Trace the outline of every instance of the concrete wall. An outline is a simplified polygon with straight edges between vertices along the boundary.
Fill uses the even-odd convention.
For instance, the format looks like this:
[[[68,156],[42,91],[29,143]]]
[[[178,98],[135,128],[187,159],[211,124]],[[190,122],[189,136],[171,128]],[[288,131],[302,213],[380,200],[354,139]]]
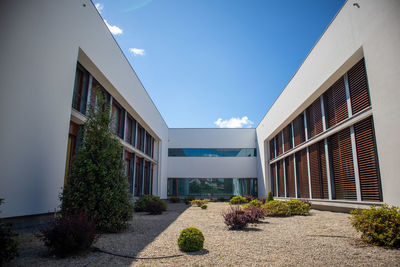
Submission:
[[[63,185],[69,124],[76,65],[78,57],[83,64],[128,111],[134,113],[137,120],[161,142],[159,165],[159,195],[166,197],[166,173],[168,129],[166,124],[90,0],[74,0],[66,1],[56,0],[14,1],[0,1],[0,21],[3,37],[0,43],[0,77],[1,82],[0,97],[0,122],[1,126],[0,141],[0,197],[5,199],[6,203],[2,207],[1,217],[6,217],[36,214],[54,211],[60,205],[58,196]]]
[[[266,168],[268,149],[265,142],[269,140],[310,104],[363,56],[365,59],[370,91],[372,110],[375,123],[376,138],[381,176],[384,202],[391,204],[400,205],[399,189],[400,185],[397,166],[400,161],[398,150],[400,146],[400,142],[397,135],[400,130],[399,118],[400,114],[400,106],[398,102],[400,98],[399,86],[400,82],[400,55],[399,51],[400,35],[400,2],[395,0],[376,1],[372,0],[348,0],[345,5],[314,47],[297,72],[267,113],[256,129],[260,153],[258,168],[260,183],[264,181],[264,190],[269,190],[269,174]],[[359,8],[353,5],[357,1]]]
[[[257,177],[256,164],[256,157],[168,157],[168,177],[173,178],[253,178]],[[256,148],[256,142],[255,129],[218,129],[169,129],[169,148]]]

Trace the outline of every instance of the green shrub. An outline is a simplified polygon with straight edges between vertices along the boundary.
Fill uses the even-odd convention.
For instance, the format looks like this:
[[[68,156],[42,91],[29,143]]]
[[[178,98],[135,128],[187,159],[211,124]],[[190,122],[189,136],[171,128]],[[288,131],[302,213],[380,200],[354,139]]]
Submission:
[[[267,197],[266,202],[270,202],[270,201],[274,200],[272,191],[269,191]]]
[[[158,202],[162,210],[162,211],[166,211],[167,207],[167,205],[165,201],[160,199],[158,196],[148,195],[143,195],[138,199],[137,199],[134,205],[134,210],[137,212],[151,212],[148,208],[149,203],[152,202]]]
[[[229,204],[243,204],[248,202],[246,198],[239,195],[237,196],[235,196],[231,198],[229,202],[231,203]]]
[[[162,212],[166,210],[164,203],[163,205],[163,200],[158,201],[154,200],[150,200],[152,201],[147,202],[145,211],[149,212],[149,214],[153,215],[157,215],[162,214]]]
[[[311,206],[299,200],[290,200],[285,202],[289,207],[292,216],[293,215],[308,215]]]
[[[193,196],[188,196],[184,198],[184,203],[187,205],[189,205],[191,201],[195,200],[195,197]]]
[[[62,216],[84,213],[92,217],[96,223],[99,230],[110,232],[116,232],[124,229],[128,227],[128,222],[132,217],[133,211],[132,198],[128,186],[128,180],[125,174],[125,165],[121,156],[123,151],[120,142],[111,129],[112,118],[110,116],[110,110],[109,105],[105,105],[105,97],[98,92],[96,108],[90,107],[88,118],[83,127],[83,138],[81,146],[75,156],[67,182],[60,197],[61,203],[61,212]]]
[[[380,208],[373,206],[368,209],[356,209],[351,212],[352,216],[350,217],[351,223],[357,231],[361,232],[361,237],[365,242],[380,246],[386,246],[400,248],[400,209],[395,206],[390,207],[385,204]]]
[[[204,203],[201,207],[201,209],[207,209],[208,206],[205,204]]]
[[[188,227],[182,231],[178,239],[178,245],[180,249],[184,251],[189,252],[197,251],[202,249],[204,244],[204,237],[201,231],[198,229],[194,227]]]
[[[263,204],[260,200],[256,199],[254,199],[250,201],[249,204],[251,206],[255,207],[259,207]]]
[[[211,200],[207,199],[197,199],[193,200],[190,202],[192,206],[196,206],[195,205],[199,207],[200,207],[205,204],[206,204]]]
[[[169,198],[169,201],[172,203],[179,203],[181,199],[180,198],[176,196],[173,196]]]
[[[4,223],[0,221],[0,266],[3,266],[3,263],[11,261],[11,260],[19,255],[18,250],[18,243],[14,238],[18,235],[12,231],[11,228],[11,224],[7,223]],[[3,202],[3,199],[0,199],[0,206]]]
[[[263,209],[265,210],[267,216],[276,217],[284,217],[291,216],[291,212],[289,206],[284,202],[277,200],[273,200],[269,202],[267,202],[263,205]]]

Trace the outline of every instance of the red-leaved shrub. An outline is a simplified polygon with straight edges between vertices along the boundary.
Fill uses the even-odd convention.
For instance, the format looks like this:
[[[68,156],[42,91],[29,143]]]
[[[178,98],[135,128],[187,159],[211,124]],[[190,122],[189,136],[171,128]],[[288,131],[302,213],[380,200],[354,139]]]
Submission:
[[[245,195],[244,197],[246,198],[247,202],[249,202],[255,198],[251,195]]]
[[[250,206],[244,211],[248,214],[249,218],[249,223],[256,223],[260,221],[258,220],[265,218],[266,214],[264,210],[260,207]]]
[[[39,238],[41,239],[48,248],[49,252],[59,257],[64,257],[82,252],[90,248],[93,242],[100,236],[96,230],[96,225],[94,221],[85,215],[81,214],[79,215],[67,215],[57,218],[46,227],[40,230]]]
[[[250,216],[246,211],[241,209],[240,206],[231,206],[226,212],[222,213],[222,215],[224,219],[225,224],[232,230],[239,230],[245,228],[251,220]]]

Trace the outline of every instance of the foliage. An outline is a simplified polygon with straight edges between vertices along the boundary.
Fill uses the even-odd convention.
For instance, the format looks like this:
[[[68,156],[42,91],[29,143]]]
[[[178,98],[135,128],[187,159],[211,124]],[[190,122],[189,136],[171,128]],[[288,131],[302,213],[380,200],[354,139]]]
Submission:
[[[245,195],[244,198],[245,198],[247,202],[249,202],[255,198],[251,195]]]
[[[262,207],[251,206],[247,208],[246,207],[245,211],[249,216],[249,223],[256,223],[260,221],[258,220],[265,218],[266,214],[264,210],[264,209],[260,208]]]
[[[92,244],[98,237],[96,230],[96,224],[92,219],[82,214],[80,215],[65,215],[56,219],[45,228],[41,229],[39,237],[48,248],[50,253],[54,254],[58,257],[64,257],[82,252],[88,250]]]
[[[151,214],[151,210],[147,209],[149,208],[148,204],[151,202],[157,202],[160,204],[157,206],[160,206],[162,211],[166,211],[167,209],[167,205],[165,201],[160,199],[160,197],[151,195],[143,195],[138,199],[137,199],[134,205],[134,210],[137,212],[150,212]],[[155,206],[157,204],[152,204],[152,206]]]
[[[266,203],[267,202],[269,202],[274,200],[272,191],[269,191],[267,195]]]
[[[311,208],[311,204],[310,200],[306,199],[297,199],[300,201],[310,206]]]
[[[112,132],[111,125],[110,109],[105,103],[105,98],[100,92],[97,96],[98,101],[96,108],[90,107],[88,119],[84,125],[83,134],[83,141],[74,159],[71,172],[69,176],[68,181],[60,197],[61,203],[61,212],[63,216],[84,213],[89,215],[96,221],[98,229],[105,231],[114,232],[127,228],[128,222],[132,217],[132,206],[131,195],[128,189],[128,181],[124,171],[124,163],[122,159],[122,147],[119,141]]]
[[[184,198],[184,201],[186,205],[189,205],[192,200],[195,200],[195,197],[193,196],[188,196]]]
[[[259,207],[264,203],[262,202],[261,201],[257,199],[254,199],[249,202],[250,206]]]
[[[265,211],[267,216],[276,217],[284,217],[291,216],[291,212],[289,206],[284,202],[277,200],[273,200],[269,202],[267,202],[262,206]]]
[[[357,231],[362,232],[361,237],[365,242],[380,246],[394,247],[399,248],[400,246],[400,208],[395,206],[390,207],[386,204],[379,208],[374,206],[368,209],[356,209],[351,212],[352,216],[350,217],[351,223]]]
[[[305,203],[302,201],[294,199],[295,200],[290,200],[285,202],[288,206],[292,215],[308,215],[311,206],[310,205]]]
[[[248,202],[246,198],[239,195],[237,196],[235,196],[231,198],[229,202],[231,202],[229,203],[233,205],[236,204],[243,204]]]
[[[192,206],[196,206],[195,205],[199,207],[200,207],[205,204],[206,204],[211,200],[207,199],[197,199],[193,200],[190,202]]]
[[[204,244],[204,237],[201,231],[198,229],[194,227],[189,227],[187,228],[182,230],[182,231],[178,239],[178,245],[180,249],[184,251],[189,252],[197,251],[202,249]]]
[[[230,207],[226,212],[222,213],[222,215],[224,219],[225,224],[232,230],[239,230],[245,228],[252,219],[248,213],[239,206],[230,206]]]
[[[181,199],[180,198],[176,196],[173,196],[169,198],[169,201],[172,203],[179,203]]]
[[[165,207],[166,206],[162,204],[163,200],[158,201],[156,200],[151,200],[146,203],[146,206],[145,211],[149,212],[149,214],[153,215],[157,215],[162,214],[162,212],[166,210]]]
[[[201,207],[201,209],[207,209],[208,206],[205,204],[204,203]]]
[[[18,243],[14,238],[18,235],[12,231],[11,228],[12,225],[9,223],[4,223],[0,220],[0,266],[4,265],[3,264],[3,263],[11,261],[13,258],[18,256],[19,255],[18,250]],[[0,206],[3,202],[3,199],[0,199]]]
[[[267,196],[261,196],[263,197],[259,197],[258,199],[261,203],[262,201],[262,204],[265,204],[267,198],[265,197]]]

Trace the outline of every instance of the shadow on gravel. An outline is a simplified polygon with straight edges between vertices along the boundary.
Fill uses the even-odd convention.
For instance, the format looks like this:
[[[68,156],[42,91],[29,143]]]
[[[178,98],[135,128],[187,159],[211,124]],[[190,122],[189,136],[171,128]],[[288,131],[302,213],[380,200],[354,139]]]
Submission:
[[[205,255],[209,253],[209,250],[203,248],[203,249],[200,250],[195,252],[183,252],[189,255],[198,256]]]

